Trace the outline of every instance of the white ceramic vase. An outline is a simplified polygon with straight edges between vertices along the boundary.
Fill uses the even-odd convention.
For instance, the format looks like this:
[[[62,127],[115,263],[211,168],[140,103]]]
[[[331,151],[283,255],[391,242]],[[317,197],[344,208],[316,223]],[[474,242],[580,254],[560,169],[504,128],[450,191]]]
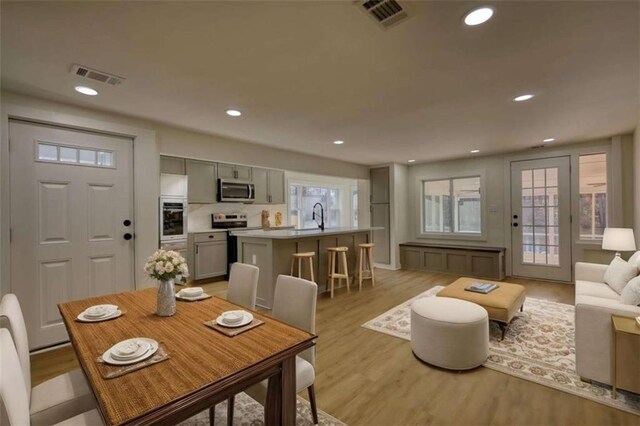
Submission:
[[[176,303],[174,285],[174,279],[165,281],[161,281],[158,289],[157,296],[157,312],[156,312],[158,316],[171,316],[175,314],[176,310]]]

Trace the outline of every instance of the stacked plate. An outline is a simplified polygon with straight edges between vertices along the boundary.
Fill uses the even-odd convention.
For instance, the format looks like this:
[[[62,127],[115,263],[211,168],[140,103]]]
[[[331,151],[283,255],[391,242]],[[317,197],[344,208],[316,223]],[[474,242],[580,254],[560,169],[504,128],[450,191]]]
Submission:
[[[116,365],[124,365],[133,364],[147,359],[153,355],[158,349],[158,344],[155,340],[147,338],[131,338],[118,343],[107,350],[102,356],[103,361],[106,363]]]
[[[176,293],[176,298],[185,300],[192,301],[200,300],[209,298],[211,296],[205,293],[201,287],[188,287],[190,288],[185,288]]]
[[[253,320],[253,316],[251,313],[241,310],[237,310],[233,311],[228,311],[224,312],[216,319],[216,323],[224,327],[228,327],[232,328],[244,326],[251,323]]]
[[[117,305],[105,304],[88,307],[85,311],[84,311],[78,315],[77,319],[84,322],[95,322],[102,321],[119,317],[123,313],[119,310]]]

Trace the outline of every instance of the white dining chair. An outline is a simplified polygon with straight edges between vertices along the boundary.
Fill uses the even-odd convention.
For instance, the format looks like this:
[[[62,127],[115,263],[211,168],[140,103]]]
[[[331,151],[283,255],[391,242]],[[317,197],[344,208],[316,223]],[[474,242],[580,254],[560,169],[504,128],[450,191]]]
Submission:
[[[19,357],[10,332],[6,329],[0,329],[0,404],[2,408],[0,423],[12,426],[27,426],[34,425],[30,411],[28,388],[25,383]],[[56,426],[95,426],[104,424],[98,411],[94,409],[70,418],[64,418],[62,423],[56,422]]]
[[[5,317],[8,321],[16,351],[18,355],[19,363],[16,367],[21,371],[21,379],[25,387],[31,421],[31,425],[51,425],[96,408],[96,402],[89,385],[81,370],[77,369],[57,376],[31,388],[31,370],[28,337],[25,323],[18,299],[14,294],[5,294],[0,302],[0,317]]]
[[[254,310],[257,296],[257,289],[259,274],[259,268],[252,265],[237,262],[232,264],[229,278],[229,282],[227,296],[227,300]]]
[[[316,317],[317,283],[300,278],[283,275],[279,275],[276,282],[272,312],[272,317],[293,326],[304,330],[310,333],[315,333]],[[296,393],[308,389],[309,400],[314,424],[318,424],[318,419],[314,388],[315,374],[315,346],[296,356]],[[268,380],[266,380],[244,391],[250,396],[264,406],[266,401]],[[229,418],[233,420],[233,405],[229,400],[230,408],[228,412]]]

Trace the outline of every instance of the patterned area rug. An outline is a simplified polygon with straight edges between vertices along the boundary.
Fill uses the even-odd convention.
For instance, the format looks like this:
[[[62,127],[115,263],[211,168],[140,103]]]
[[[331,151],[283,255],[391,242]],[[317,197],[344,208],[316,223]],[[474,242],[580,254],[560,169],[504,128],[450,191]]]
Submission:
[[[233,424],[239,426],[259,426],[264,425],[264,410],[263,406],[244,393],[239,393],[235,398],[234,415]],[[313,425],[310,407],[307,401],[297,396],[297,412],[296,425],[309,426]],[[181,426],[209,426],[209,412],[206,410],[194,416],[179,424]],[[319,409],[318,412],[319,426],[346,426],[344,423]],[[227,425],[227,401],[216,405],[215,420],[216,425]]]
[[[510,326],[504,340],[500,341],[501,332],[496,324],[490,322],[490,354],[485,367],[541,384],[635,414],[640,416],[640,396],[619,390],[617,399],[611,399],[611,386],[583,383],[575,371],[574,316],[574,306],[527,297],[524,307],[524,312],[517,314]],[[425,297],[432,297],[444,287],[437,286],[425,292],[365,323],[363,327],[410,341],[410,306],[413,301]]]

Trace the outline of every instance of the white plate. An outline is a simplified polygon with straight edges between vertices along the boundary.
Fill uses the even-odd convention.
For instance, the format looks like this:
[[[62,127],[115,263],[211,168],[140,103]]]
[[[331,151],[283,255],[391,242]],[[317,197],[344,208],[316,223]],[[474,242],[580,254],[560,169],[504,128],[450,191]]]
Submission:
[[[191,301],[195,301],[207,299],[211,297],[211,296],[205,293],[203,293],[198,296],[194,297],[190,297],[181,295],[181,292],[177,292],[179,293],[176,293],[176,298],[180,300]]]
[[[99,318],[109,316],[113,314],[119,307],[117,305],[105,304],[100,305],[95,305],[88,308],[84,312],[85,317],[90,318]],[[102,313],[97,314],[91,312],[97,311]]]
[[[240,322],[233,324],[229,324],[223,321],[223,316],[221,315],[216,319],[216,323],[221,326],[231,328],[235,328],[243,326],[249,324],[253,321],[253,316],[251,313],[244,311],[233,311],[242,313],[244,317]]]
[[[94,318],[92,317],[87,317],[85,316],[85,312],[83,312],[77,316],[77,320],[81,321],[82,322],[97,322],[104,321],[116,318],[122,315],[122,311],[120,310],[116,310],[116,311],[112,313],[113,314],[107,316]]]
[[[144,354],[149,350],[151,345],[149,342],[139,339],[136,340],[137,348],[135,351],[130,354],[126,355],[122,355],[118,354],[116,350],[118,346],[127,344],[129,342],[133,340],[130,339],[123,342],[121,342],[113,346],[110,351],[111,358],[120,361],[125,361],[134,359],[138,358]]]
[[[158,349],[158,344],[155,340],[147,338],[134,338],[129,340],[134,340],[141,341],[145,342],[149,344],[149,349],[140,356],[131,359],[125,360],[120,360],[116,359],[111,356],[111,351],[116,345],[110,348],[102,355],[102,359],[105,363],[113,365],[127,365],[136,363],[144,360],[152,356]],[[121,344],[124,342],[120,342],[117,344]]]

